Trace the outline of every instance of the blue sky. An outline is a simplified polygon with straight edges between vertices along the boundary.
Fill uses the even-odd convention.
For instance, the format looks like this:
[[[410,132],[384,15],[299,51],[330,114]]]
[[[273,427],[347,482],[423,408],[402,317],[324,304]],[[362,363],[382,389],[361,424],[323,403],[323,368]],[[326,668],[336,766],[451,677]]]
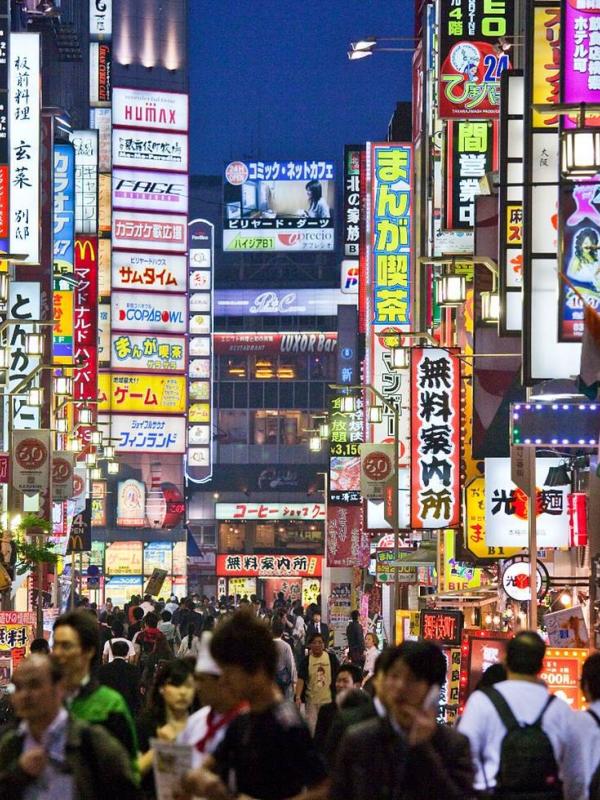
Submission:
[[[413,0],[299,0],[190,0],[190,40],[191,174],[221,174],[224,162],[235,158],[341,160],[344,144],[383,139],[397,100],[409,100],[411,88],[410,53],[383,53],[352,63],[346,56],[350,41],[366,36],[413,36]]]

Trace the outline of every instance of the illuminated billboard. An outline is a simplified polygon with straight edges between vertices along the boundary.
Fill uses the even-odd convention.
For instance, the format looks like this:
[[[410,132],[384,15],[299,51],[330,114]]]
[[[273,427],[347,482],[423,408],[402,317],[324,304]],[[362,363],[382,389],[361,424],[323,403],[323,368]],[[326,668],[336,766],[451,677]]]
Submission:
[[[188,181],[186,176],[176,174],[137,170],[115,169],[112,176],[112,208],[187,214],[188,209]]]
[[[324,161],[300,162],[250,162],[234,161],[225,168],[223,249],[228,252],[303,251],[329,251],[334,249],[334,232],[335,178],[333,162]]]
[[[111,368],[116,370],[149,372],[154,371],[184,373],[186,363],[186,341],[184,337],[152,334],[133,334],[122,333],[111,335],[111,353],[110,364]]]
[[[174,453],[181,454],[185,452],[186,436],[185,417],[169,416],[164,417],[134,414],[113,414],[109,417],[103,415],[99,420],[99,426],[114,440],[117,453]]]
[[[98,386],[100,402],[99,411],[139,413],[182,414],[186,409],[186,384],[184,376],[154,375],[128,375],[101,373],[98,379]]]
[[[113,89],[112,103],[113,125],[131,128],[155,129],[167,132],[179,131],[188,132],[188,94],[156,91],[148,91],[131,88],[117,88]]]
[[[184,252],[187,248],[187,218],[182,215],[171,215],[148,213],[138,213],[113,209],[112,222],[112,233],[113,247],[118,248],[152,251]]]
[[[183,255],[172,255],[123,251],[113,251],[112,256],[112,289],[135,290],[170,293],[178,293],[185,292],[187,288],[187,258]]]
[[[149,331],[163,333],[186,333],[187,304],[185,295],[136,294],[135,292],[113,292],[111,296],[111,311],[112,329],[139,332]]]
[[[113,128],[112,162],[115,167],[132,167],[142,169],[154,169],[162,171],[187,172],[188,168],[188,138],[186,134],[180,133],[164,133],[160,131],[138,131]]]

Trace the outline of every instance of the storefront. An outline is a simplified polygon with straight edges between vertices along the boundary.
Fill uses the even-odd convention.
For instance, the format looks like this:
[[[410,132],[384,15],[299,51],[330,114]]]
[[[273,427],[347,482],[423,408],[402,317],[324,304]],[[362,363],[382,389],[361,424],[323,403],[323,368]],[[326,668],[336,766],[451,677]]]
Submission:
[[[289,599],[301,599],[304,606],[317,601],[321,588],[321,582],[323,559],[322,555],[308,555],[304,554],[282,555],[273,554],[263,555],[228,555],[222,554],[217,556],[218,597],[238,594],[241,598],[255,594],[266,602],[271,607],[279,592],[283,592],[284,596]]]

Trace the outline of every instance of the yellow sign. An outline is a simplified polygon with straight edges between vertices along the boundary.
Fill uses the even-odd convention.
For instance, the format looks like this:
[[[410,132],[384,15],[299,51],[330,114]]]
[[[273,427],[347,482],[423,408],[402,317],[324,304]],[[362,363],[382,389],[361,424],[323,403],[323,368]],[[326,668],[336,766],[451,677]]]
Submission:
[[[509,247],[522,247],[523,241],[522,237],[523,233],[523,224],[522,203],[509,203],[506,207],[506,245]]]
[[[534,104],[557,104],[560,100],[560,6],[543,4],[534,6],[532,99]],[[542,113],[532,110],[532,127],[549,128],[557,128],[559,117],[555,114]]]
[[[465,527],[467,540],[467,547],[476,557],[486,559],[493,559],[508,558],[521,552],[521,548],[493,546],[486,545],[485,538],[485,479],[480,477],[475,479],[465,488],[466,504],[466,523]]]
[[[316,604],[321,591],[320,580],[316,579],[303,579],[302,584],[302,603],[305,607],[312,604]]]
[[[479,568],[457,562],[456,557],[456,533],[452,530],[443,531],[443,556],[444,566],[443,591],[449,592],[454,591],[463,591],[480,587],[482,570]]]
[[[418,639],[420,635],[420,611],[396,610],[396,617],[395,644],[400,644],[405,641]]]
[[[72,364],[73,356],[74,316],[74,293],[72,289],[62,290],[53,291],[53,313],[56,323],[53,328],[53,359],[56,364]]]
[[[105,552],[105,569],[106,575],[124,575],[141,576],[142,572],[142,541],[127,542],[123,541],[118,541],[107,544]]]
[[[105,373],[99,375],[99,396],[101,400],[99,407],[100,411],[139,413],[167,413],[180,414],[185,413],[186,403],[186,382],[184,376],[176,376],[164,375],[157,376],[149,375],[110,375]]]
[[[245,597],[249,600],[252,594],[256,594],[256,578],[234,577],[229,579],[228,584],[228,594],[233,595],[239,595],[241,599]]]
[[[188,413],[188,421],[194,423],[210,423],[210,403],[194,403],[190,405]]]

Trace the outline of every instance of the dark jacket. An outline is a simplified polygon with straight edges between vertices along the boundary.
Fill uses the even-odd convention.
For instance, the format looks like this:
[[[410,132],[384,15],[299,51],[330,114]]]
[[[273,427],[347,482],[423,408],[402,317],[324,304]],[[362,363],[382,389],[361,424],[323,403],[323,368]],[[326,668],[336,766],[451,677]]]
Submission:
[[[325,651],[329,657],[331,677],[330,690],[330,698],[332,702],[335,697],[335,684],[338,668],[339,670],[339,662],[335,654],[329,651]],[[298,678],[301,678],[304,682],[304,686],[302,696],[302,702],[305,702],[306,694],[308,686],[309,676],[309,662],[310,654],[302,659],[298,669]]]
[[[377,711],[372,700],[369,704],[347,709],[338,709],[334,715],[325,741],[323,752],[327,765],[331,768],[335,762],[337,752],[345,734],[351,726],[356,725],[363,722],[377,717]]]
[[[352,727],[346,734],[340,746],[332,774],[331,800],[437,800],[470,800],[473,796],[473,770],[468,739],[450,728],[440,725],[430,741],[410,748],[404,737],[394,731],[388,719],[376,718]]]
[[[324,754],[328,735],[332,724],[338,710],[336,702],[331,702],[320,707],[317,719],[313,740],[316,748],[319,753]]]
[[[127,752],[120,744],[101,727],[89,725],[70,716],[65,754],[67,765],[74,778],[74,797],[80,800],[138,800],[140,794]],[[18,761],[22,751],[24,738],[16,728],[4,734],[0,741],[0,797],[20,800],[33,779],[19,767]]]
[[[320,628],[320,633],[323,637],[326,649],[329,644],[330,633],[329,626],[322,622],[318,624]],[[307,644],[311,641],[312,637],[316,632],[316,628],[315,624],[311,621],[307,626],[305,640]]]
[[[140,674],[139,669],[122,658],[115,657],[112,662],[103,664],[98,671],[98,679],[101,684],[109,687],[115,690],[121,694],[125,700],[131,712],[132,717],[136,716],[141,703],[140,686]]]
[[[347,626],[346,631],[346,635],[348,644],[350,660],[355,664],[364,663],[365,654],[364,653],[365,648],[364,639],[364,632],[362,627],[358,621],[350,621]]]

